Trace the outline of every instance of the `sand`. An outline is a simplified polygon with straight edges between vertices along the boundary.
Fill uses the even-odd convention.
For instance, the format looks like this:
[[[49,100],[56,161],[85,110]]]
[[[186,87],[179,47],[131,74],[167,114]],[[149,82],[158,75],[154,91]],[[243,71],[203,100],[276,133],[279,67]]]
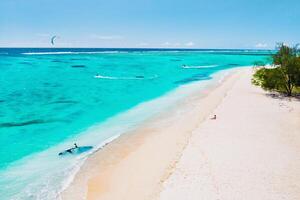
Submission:
[[[250,81],[252,69],[240,69],[233,72],[218,86],[203,90],[184,99],[174,108],[148,121],[134,131],[124,135],[89,157],[76,176],[73,182],[62,195],[62,199],[118,200],[185,199],[300,199],[300,132],[300,105],[298,101],[291,101],[276,99],[268,96],[261,89],[251,85]],[[213,114],[217,114],[217,120],[209,120]]]
[[[256,199],[265,200],[300,200],[300,102],[295,100],[279,99],[266,96],[266,92],[250,84],[251,72],[246,70],[228,92],[226,96],[214,112],[217,116],[217,120],[206,120],[193,134],[187,147],[184,151],[172,175],[164,184],[164,189],[160,195],[160,200],[196,200],[200,199],[213,200],[252,200]]]

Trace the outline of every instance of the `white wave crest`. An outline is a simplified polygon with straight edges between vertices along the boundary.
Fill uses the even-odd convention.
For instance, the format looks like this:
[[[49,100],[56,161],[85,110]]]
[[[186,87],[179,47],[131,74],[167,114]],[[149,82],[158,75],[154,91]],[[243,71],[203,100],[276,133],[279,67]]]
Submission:
[[[207,68],[213,68],[219,66],[217,65],[209,65],[195,66],[189,66],[183,65],[182,68],[188,69],[192,69]]]
[[[112,54],[119,53],[123,53],[125,52],[115,51],[104,51],[100,52],[30,52],[22,53],[20,54],[27,55],[50,55],[65,54]]]
[[[94,78],[103,79],[120,79],[118,77],[114,77],[106,76],[105,76],[98,75],[94,76]]]
[[[99,79],[104,79],[119,80],[135,80],[148,79],[146,80],[152,79],[159,78],[157,77],[159,76],[155,75],[151,77],[138,76],[132,77],[117,77],[107,76],[97,75],[93,77]]]

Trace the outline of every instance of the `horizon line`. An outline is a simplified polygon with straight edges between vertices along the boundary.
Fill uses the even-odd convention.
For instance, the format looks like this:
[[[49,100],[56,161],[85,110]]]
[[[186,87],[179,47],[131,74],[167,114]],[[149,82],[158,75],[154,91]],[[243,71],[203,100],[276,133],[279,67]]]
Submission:
[[[275,48],[271,49],[272,48],[181,48],[163,47],[24,47],[18,46],[20,47],[0,47],[0,49],[22,49],[20,48],[27,49],[154,49],[171,50],[263,50],[275,50]]]

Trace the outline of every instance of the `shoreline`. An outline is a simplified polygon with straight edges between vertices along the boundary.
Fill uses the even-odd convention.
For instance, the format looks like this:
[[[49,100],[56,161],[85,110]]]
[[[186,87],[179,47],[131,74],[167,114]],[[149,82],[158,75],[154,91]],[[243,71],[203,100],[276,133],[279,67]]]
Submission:
[[[154,167],[156,171],[152,173],[155,178],[148,180],[138,180],[135,182],[144,181],[149,182],[154,191],[140,191],[141,197],[150,196],[160,190],[160,186],[157,188],[157,179],[161,183],[170,175],[170,171],[174,166],[180,154],[186,145],[193,129],[206,118],[210,115],[213,110],[221,101],[227,91],[233,83],[238,78],[238,74],[245,69],[241,68],[235,68],[222,71],[212,75],[217,80],[209,80],[218,82],[204,83],[204,87],[200,87],[195,84],[197,88],[177,103],[164,111],[155,115],[144,122],[134,130],[122,135],[102,149],[89,156],[83,164],[72,183],[62,192],[62,199],[82,199],[86,197],[89,199],[95,199],[104,194],[104,199],[116,199],[113,197],[109,197],[108,193],[113,194],[109,189],[109,185],[105,183],[107,179],[114,176],[114,171],[120,164],[124,170],[134,170],[134,166],[123,166],[124,162],[128,165],[133,154],[140,154],[139,156],[154,156],[155,150],[151,150],[157,145],[157,148],[166,146],[156,141],[161,140],[167,143],[169,142],[170,151],[166,152],[163,159],[155,161],[161,166],[152,166],[147,172],[151,171]],[[192,120],[182,119],[182,123],[177,128],[183,129],[184,134],[175,129],[170,122],[174,122],[178,121],[178,115],[182,115],[186,116],[187,112]],[[193,110],[193,104],[198,104],[200,99],[202,105],[209,105],[208,108],[198,108]],[[169,131],[161,131],[162,127],[167,128]],[[108,191],[103,191],[103,188],[107,188]],[[141,154],[141,150],[147,151]],[[120,197],[124,198],[119,191]],[[122,174],[127,174],[123,170]],[[105,173],[102,171],[111,171]],[[120,184],[120,188],[124,187]],[[115,189],[115,185],[111,189]],[[145,172],[145,169],[140,169]]]

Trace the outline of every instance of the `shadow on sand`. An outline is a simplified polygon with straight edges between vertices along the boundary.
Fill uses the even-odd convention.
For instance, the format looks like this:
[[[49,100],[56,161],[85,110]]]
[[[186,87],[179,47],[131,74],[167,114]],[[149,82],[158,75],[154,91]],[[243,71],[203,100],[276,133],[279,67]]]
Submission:
[[[300,101],[300,94],[297,94],[292,96],[288,96],[284,94],[272,92],[273,93],[267,93],[266,96],[274,99],[283,100],[291,101],[293,100]]]

